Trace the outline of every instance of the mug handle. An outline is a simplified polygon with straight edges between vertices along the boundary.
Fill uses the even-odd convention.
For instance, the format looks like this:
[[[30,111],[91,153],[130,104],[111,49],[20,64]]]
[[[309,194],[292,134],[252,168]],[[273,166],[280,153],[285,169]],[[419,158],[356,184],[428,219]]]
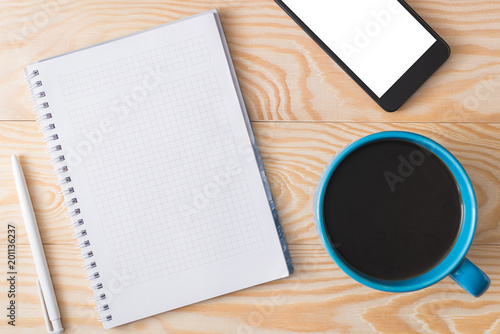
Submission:
[[[474,297],[478,297],[482,295],[489,287],[491,282],[489,277],[480,269],[469,260],[466,257],[454,271],[452,271],[449,275],[452,279],[466,291]]]

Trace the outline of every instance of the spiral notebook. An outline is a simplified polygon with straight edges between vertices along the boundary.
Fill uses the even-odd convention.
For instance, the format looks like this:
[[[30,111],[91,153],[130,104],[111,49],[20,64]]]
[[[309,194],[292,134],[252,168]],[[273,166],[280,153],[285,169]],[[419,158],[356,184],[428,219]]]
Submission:
[[[103,326],[109,328],[258,284],[288,276],[293,268],[264,172],[217,11],[213,10],[98,45],[34,63],[26,67],[27,79],[43,131],[71,218]]]

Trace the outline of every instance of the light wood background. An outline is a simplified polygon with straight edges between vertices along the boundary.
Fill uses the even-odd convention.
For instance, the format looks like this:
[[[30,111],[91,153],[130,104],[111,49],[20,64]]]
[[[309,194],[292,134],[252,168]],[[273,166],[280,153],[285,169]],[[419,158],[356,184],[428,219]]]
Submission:
[[[17,226],[17,319],[15,328],[7,325],[7,281],[0,281],[0,333],[44,333],[45,328],[35,283],[36,276],[11,173],[10,154],[19,154],[24,167],[62,314],[64,326],[68,333],[92,333],[103,331],[93,309],[94,305],[74,244],[52,171],[34,119],[24,80],[23,68],[28,63],[144,29],[213,8],[219,9],[228,41],[296,270],[290,277],[162,314],[114,329],[108,332],[229,333],[500,333],[500,6],[500,1],[472,0],[410,0],[410,4],[452,47],[452,57],[396,114],[385,113],[350,79],[271,0],[167,1],[32,0],[26,1],[4,0],[0,3],[0,221],[0,277],[7,277],[7,223]],[[330,259],[320,244],[312,216],[312,197],[317,180],[325,164],[346,144],[368,134],[387,130],[406,130],[426,135],[447,147],[460,161],[470,175],[478,196],[479,214],[477,234],[468,256],[492,278],[491,288],[482,298],[474,299],[447,278],[427,289],[411,293],[393,294],[371,290],[348,278]]]

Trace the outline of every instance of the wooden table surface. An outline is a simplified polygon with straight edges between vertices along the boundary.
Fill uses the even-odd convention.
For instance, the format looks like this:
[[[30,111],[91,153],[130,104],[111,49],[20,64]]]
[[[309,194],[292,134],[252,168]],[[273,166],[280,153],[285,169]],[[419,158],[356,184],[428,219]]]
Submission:
[[[1,184],[0,277],[0,333],[44,333],[45,329],[36,286],[36,275],[11,172],[10,154],[19,154],[24,167],[62,314],[63,324],[68,333],[93,333],[104,331],[97,320],[91,296],[71,234],[52,171],[27,93],[23,69],[28,63],[158,25],[216,7],[220,14],[296,270],[290,277],[162,314],[114,329],[108,333],[141,331],[147,333],[373,333],[500,333],[500,0],[412,0],[408,3],[451,45],[452,57],[400,110],[392,114],[382,111],[299,27],[271,0],[108,1],[90,0],[3,0],[0,4],[0,176]],[[312,216],[312,197],[318,177],[326,163],[346,144],[368,134],[387,130],[404,130],[426,135],[448,148],[465,167],[477,192],[479,211],[477,234],[468,256],[492,278],[491,289],[477,300],[466,293],[448,278],[424,290],[399,294],[380,292],[364,287],[348,277],[334,264],[320,244]],[[16,327],[7,325],[7,224],[15,225],[17,230],[17,310]]]

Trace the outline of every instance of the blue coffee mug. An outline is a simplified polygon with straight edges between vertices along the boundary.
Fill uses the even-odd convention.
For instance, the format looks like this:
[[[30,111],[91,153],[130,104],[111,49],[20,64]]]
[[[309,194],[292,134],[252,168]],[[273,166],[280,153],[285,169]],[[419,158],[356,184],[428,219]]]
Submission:
[[[371,288],[391,292],[407,292],[421,289],[429,286],[439,281],[448,275],[465,290],[476,298],[481,295],[489,288],[490,280],[487,275],[471,262],[465,256],[471,245],[475,232],[477,220],[477,206],[475,194],[470,179],[461,165],[453,155],[442,146],[428,138],[417,134],[406,132],[393,131],[373,134],[360,139],[352,143],[339,152],[326,167],[318,183],[314,203],[314,213],[316,223],[322,243],[331,257],[342,270],[355,280]],[[439,157],[452,173],[459,188],[462,202],[462,219],[460,231],[453,246],[447,256],[433,268],[419,276],[404,280],[392,281],[377,279],[364,274],[353,268],[340,257],[330,243],[324,222],[323,211],[325,192],[329,181],[335,170],[344,159],[357,149],[372,142],[391,139],[411,142],[426,148]]]

